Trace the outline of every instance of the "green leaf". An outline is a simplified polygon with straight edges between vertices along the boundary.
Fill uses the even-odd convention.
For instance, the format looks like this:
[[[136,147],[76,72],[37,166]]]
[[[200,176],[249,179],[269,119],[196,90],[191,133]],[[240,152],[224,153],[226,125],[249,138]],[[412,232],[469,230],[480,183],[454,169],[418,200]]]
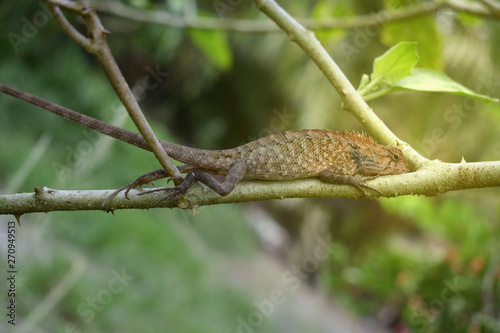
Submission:
[[[434,92],[443,92],[472,97],[486,101],[491,101],[498,102],[498,100],[485,95],[479,94],[451,79],[444,73],[425,68],[414,68],[419,58],[416,49],[416,43],[402,42],[396,45],[387,51],[381,56],[375,59],[373,72],[369,77],[365,73],[362,77],[358,91],[364,100],[367,101],[383,95],[393,91],[402,90],[408,90]]]
[[[373,71],[368,80],[366,75],[363,75],[358,91],[365,100],[369,100],[382,95],[390,91],[395,83],[407,76],[411,75],[414,67],[418,61],[419,57],[416,51],[416,43],[410,42],[401,42],[388,50],[381,56],[375,59],[374,64]]]
[[[416,50],[416,43],[412,42],[400,42],[387,51],[382,56],[375,58],[373,72],[370,77],[372,81],[380,78],[385,83],[391,85],[401,79],[412,74],[413,67],[415,66],[418,61],[419,57]]]
[[[193,29],[189,30],[189,36],[193,42],[205,55],[218,69],[225,70],[231,68],[233,60],[226,33],[222,31]]]
[[[479,94],[453,80],[444,73],[435,71],[430,69],[416,68],[411,76],[408,76],[400,80],[394,84],[394,90],[401,90],[399,89],[431,92],[444,92],[472,97],[482,100],[492,102],[490,101],[497,102],[500,100],[485,95]]]

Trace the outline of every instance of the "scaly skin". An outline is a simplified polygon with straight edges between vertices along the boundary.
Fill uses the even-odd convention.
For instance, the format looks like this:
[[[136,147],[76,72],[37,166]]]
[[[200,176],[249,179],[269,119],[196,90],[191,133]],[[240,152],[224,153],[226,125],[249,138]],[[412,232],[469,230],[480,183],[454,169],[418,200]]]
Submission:
[[[351,185],[356,187],[364,193],[362,187],[378,191],[366,185],[362,176],[373,178],[378,176],[400,174],[410,172],[409,166],[398,148],[380,145],[368,136],[352,132],[341,132],[326,130],[293,130],[268,136],[231,149],[221,150],[203,150],[160,141],[169,156],[188,165],[180,167],[181,172],[188,174],[180,185],[171,187],[155,189],[143,193],[149,193],[163,190],[172,191],[162,201],[186,192],[196,181],[200,181],[221,195],[228,195],[240,180],[260,179],[265,180],[285,180],[307,178],[318,178],[326,182]],[[56,114],[104,134],[146,150],[150,150],[142,136],[84,115],[13,88],[0,84],[0,90],[15,97],[22,99]],[[162,168],[144,175],[131,184],[118,189],[115,193],[127,188],[126,196],[130,189],[149,183],[157,179],[168,177]],[[212,175],[226,175],[226,180],[220,184]]]
[[[325,130],[294,130],[268,136],[235,148],[224,150],[201,150],[162,142],[167,153],[175,159],[187,164],[180,169],[182,173],[189,173],[181,186],[159,188],[140,193],[143,194],[160,191],[172,191],[162,201],[173,197],[180,193],[185,193],[196,181],[200,181],[221,195],[228,195],[240,180],[258,179],[267,180],[286,180],[308,178],[318,178],[325,182],[355,186],[364,194],[363,187],[380,192],[366,185],[363,178],[356,175],[374,178],[383,175],[400,174],[410,172],[409,166],[398,148],[380,145],[368,136],[352,132],[340,132]],[[132,183],[119,189],[116,193],[127,188],[126,196],[131,189],[168,176],[162,168],[142,176]],[[221,184],[210,175],[215,174],[226,175],[226,180]]]
[[[399,148],[381,146],[368,136],[352,132],[341,132],[326,130],[294,130],[267,136],[235,148],[223,150],[204,150],[170,144],[166,142],[161,142],[170,157],[208,173],[225,175],[236,161],[242,161],[245,165],[244,179],[281,180],[320,177],[327,170],[332,170],[335,174],[344,175],[381,176],[379,175],[399,174],[409,172],[409,168]]]

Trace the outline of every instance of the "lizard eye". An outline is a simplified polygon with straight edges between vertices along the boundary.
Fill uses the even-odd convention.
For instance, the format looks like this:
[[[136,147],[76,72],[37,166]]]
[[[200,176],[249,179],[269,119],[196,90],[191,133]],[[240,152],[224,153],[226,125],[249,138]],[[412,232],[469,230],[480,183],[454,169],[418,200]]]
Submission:
[[[393,156],[395,160],[399,160],[400,158],[401,157],[397,154],[393,154],[395,155]]]

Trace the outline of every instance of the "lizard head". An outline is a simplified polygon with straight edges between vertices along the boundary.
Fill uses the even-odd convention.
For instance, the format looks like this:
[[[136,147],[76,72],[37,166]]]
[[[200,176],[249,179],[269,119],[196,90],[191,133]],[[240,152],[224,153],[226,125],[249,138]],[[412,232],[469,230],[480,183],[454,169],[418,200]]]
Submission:
[[[377,144],[367,146],[361,145],[354,149],[356,157],[355,157],[358,161],[358,174],[365,176],[375,176],[384,175],[401,174],[410,172],[410,169],[400,149],[393,147],[389,147]]]

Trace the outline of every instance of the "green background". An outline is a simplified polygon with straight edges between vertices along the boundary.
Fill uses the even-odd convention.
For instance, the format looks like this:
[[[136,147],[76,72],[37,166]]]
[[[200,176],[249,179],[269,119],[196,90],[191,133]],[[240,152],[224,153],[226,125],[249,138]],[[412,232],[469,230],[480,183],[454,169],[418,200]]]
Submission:
[[[193,217],[190,211],[155,209],[148,211],[116,211],[114,215],[101,212],[62,212],[22,216],[22,227],[16,227],[17,303],[17,332],[340,332],[353,321],[366,325],[371,333],[376,325],[399,332],[500,332],[500,196],[497,188],[453,192],[429,198],[413,196],[377,200],[291,199],[200,208]],[[146,81],[150,88],[142,91],[140,102],[159,139],[209,149],[229,148],[274,132],[298,128],[318,128],[363,131],[362,125],[340,107],[340,98],[310,59],[281,31],[261,33],[185,29],[128,20],[102,12],[103,25],[112,32],[107,39],[129,84],[139,92]],[[5,95],[0,95],[0,191],[6,194],[32,191],[37,185],[58,189],[113,189],[159,166],[153,155],[126,144],[103,138],[63,119]],[[80,112],[133,130],[96,60],[64,35],[39,2],[22,3],[0,2],[0,81]],[[363,73],[371,74],[373,60],[399,41],[417,41],[420,58],[418,66],[438,70],[479,93],[500,97],[499,64],[500,27],[497,22],[444,11],[383,27],[317,31],[318,38],[356,87]],[[500,160],[500,105],[441,93],[399,92],[369,101],[374,110],[397,135],[426,157],[451,162]],[[325,1],[293,1],[281,4],[294,16],[321,19],[354,16],[407,5],[403,2]],[[222,19],[265,19],[252,2],[241,1],[223,14],[217,6],[230,1],[198,2],[198,15]],[[192,1],[129,1],[136,7],[151,10],[166,10],[181,17]],[[1,216],[1,280],[6,273],[6,225],[13,217]],[[7,304],[7,283],[0,283],[0,298]],[[0,330],[14,331],[3,313]],[[78,28],[83,29],[81,22],[68,15]],[[162,72],[155,81],[154,70]]]

